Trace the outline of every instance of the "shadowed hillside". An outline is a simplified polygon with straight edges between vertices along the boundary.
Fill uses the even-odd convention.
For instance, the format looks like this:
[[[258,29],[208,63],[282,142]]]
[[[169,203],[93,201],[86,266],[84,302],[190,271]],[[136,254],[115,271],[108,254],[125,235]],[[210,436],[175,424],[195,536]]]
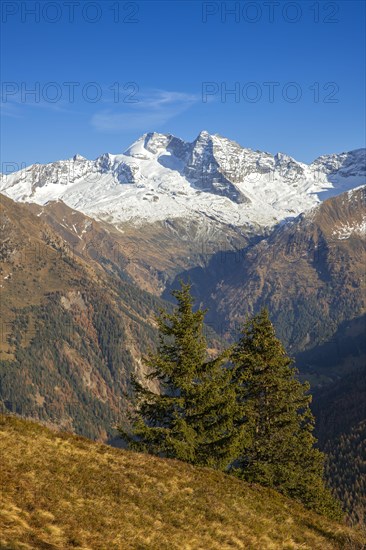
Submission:
[[[263,307],[267,307],[279,337],[292,355],[311,349],[335,338],[340,325],[362,316],[366,312],[365,283],[366,243],[365,238],[365,208],[366,188],[363,187],[327,200],[312,210],[296,218],[292,223],[279,225],[268,237],[253,245],[235,252],[223,251],[213,256],[205,269],[198,267],[180,275],[184,280],[191,279],[195,295],[209,309],[207,320],[220,333],[234,340],[246,316],[258,311]],[[174,288],[179,284],[175,281]]]

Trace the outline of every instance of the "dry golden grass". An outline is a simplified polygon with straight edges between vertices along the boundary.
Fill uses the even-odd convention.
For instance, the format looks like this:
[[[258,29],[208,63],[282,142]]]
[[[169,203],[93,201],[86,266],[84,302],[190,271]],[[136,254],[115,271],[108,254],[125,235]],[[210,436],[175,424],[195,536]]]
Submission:
[[[228,549],[260,550],[271,549],[363,549],[366,541],[362,534],[309,512],[299,505],[270,490],[243,482],[212,470],[193,467],[183,463],[115,449],[78,437],[53,431],[34,423],[9,416],[0,416],[1,491],[2,495],[0,548],[4,550],[89,549],[223,550]]]

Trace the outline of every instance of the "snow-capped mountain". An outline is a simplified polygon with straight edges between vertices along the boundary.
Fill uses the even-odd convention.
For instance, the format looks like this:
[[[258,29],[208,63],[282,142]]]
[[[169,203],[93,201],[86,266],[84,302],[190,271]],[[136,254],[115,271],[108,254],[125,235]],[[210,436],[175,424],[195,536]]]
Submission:
[[[76,154],[72,159],[41,165],[32,165],[21,171],[3,176],[0,191],[15,200],[41,204],[60,199],[69,206],[91,216],[117,225],[127,221],[139,224],[169,219],[206,217],[212,220],[236,226],[253,225],[271,226],[282,220],[296,216],[314,206],[322,200],[366,183],[365,148],[345,153],[321,156],[308,166],[282,153],[276,155],[244,148],[234,141],[203,131],[191,144],[169,134],[149,133],[142,136],[122,154],[105,154],[92,161]]]

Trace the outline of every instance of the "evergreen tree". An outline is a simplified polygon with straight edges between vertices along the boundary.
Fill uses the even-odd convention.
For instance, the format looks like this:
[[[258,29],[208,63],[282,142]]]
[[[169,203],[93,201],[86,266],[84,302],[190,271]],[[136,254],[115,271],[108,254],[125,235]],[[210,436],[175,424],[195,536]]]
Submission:
[[[233,370],[233,378],[242,412],[242,417],[249,435],[247,442],[236,465],[236,473],[245,480],[275,488],[285,494],[301,501],[308,507],[334,517],[340,517],[340,508],[324,485],[323,476],[324,455],[315,446],[316,440],[312,433],[314,428],[314,420],[310,408],[311,396],[308,392],[310,384],[301,382],[296,378],[297,370],[293,366],[292,360],[288,357],[282,344],[276,337],[273,326],[265,309],[246,323],[239,342],[232,352]]]
[[[241,439],[241,427],[237,424],[240,410],[237,403],[235,389],[231,383],[231,370],[224,367],[228,352],[224,353],[213,359],[208,359],[206,340],[203,333],[204,310],[193,311],[193,299],[190,293],[190,285],[181,283],[181,289],[172,293],[179,303],[172,314],[163,311],[158,319],[159,333],[159,343],[157,352],[147,357],[146,364],[150,372],[146,378],[158,382],[160,391],[156,393],[134,379],[134,387],[137,404],[136,415],[131,434],[121,433],[128,440],[131,448],[225,470],[237,455]]]

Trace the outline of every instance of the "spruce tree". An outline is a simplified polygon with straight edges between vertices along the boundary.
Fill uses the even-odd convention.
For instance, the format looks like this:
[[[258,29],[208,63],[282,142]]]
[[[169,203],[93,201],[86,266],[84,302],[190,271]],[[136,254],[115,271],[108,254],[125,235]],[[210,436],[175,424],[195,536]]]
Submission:
[[[237,455],[241,439],[241,429],[238,425],[239,411],[235,389],[231,383],[231,371],[223,365],[227,360],[227,353],[223,353],[214,359],[208,359],[206,340],[204,334],[204,320],[205,312],[201,309],[194,311],[190,285],[182,283],[180,289],[172,293],[178,303],[172,314],[162,311],[157,321],[159,329],[159,343],[157,352],[149,355],[145,362],[149,372],[147,378],[158,383],[160,391],[155,392],[134,379],[134,385],[136,401],[135,418],[131,435],[122,432],[123,437],[128,437],[130,448],[225,470]]]
[[[301,501],[308,507],[333,517],[340,517],[340,508],[324,485],[323,476],[324,455],[315,447],[316,440],[313,434],[314,418],[310,409],[311,396],[308,383],[302,383],[296,378],[297,373],[281,342],[276,338],[274,328],[265,309],[244,324],[242,335],[232,354],[233,368],[233,382],[236,388],[242,418],[249,436],[236,465],[236,474],[246,480],[275,488],[285,494]]]

